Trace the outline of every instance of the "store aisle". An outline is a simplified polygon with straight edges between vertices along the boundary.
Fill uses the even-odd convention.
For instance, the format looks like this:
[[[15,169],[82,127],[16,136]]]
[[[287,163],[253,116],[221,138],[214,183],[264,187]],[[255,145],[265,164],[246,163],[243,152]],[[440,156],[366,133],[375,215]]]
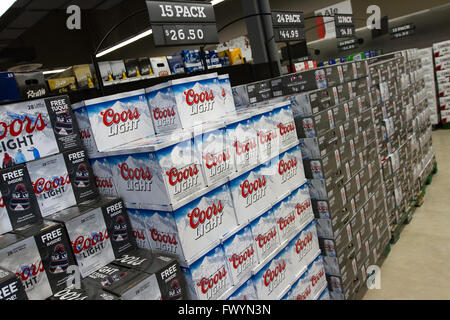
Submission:
[[[436,154],[438,165],[438,173],[433,176],[432,184],[428,186],[423,206],[417,209],[410,224],[405,226],[398,242],[391,246],[392,250],[381,269],[381,290],[370,290],[363,299],[389,300],[396,299],[450,299],[450,156],[450,130],[439,130],[433,132],[433,146]]]

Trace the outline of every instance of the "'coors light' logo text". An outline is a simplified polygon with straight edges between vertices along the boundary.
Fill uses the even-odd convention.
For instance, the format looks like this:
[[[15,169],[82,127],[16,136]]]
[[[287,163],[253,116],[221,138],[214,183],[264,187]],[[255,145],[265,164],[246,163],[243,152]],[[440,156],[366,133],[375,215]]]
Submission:
[[[279,228],[280,232],[280,236],[285,239],[287,238],[296,231],[295,225],[295,221],[296,217],[295,212],[291,212],[291,213],[284,217],[280,217],[277,221]]]
[[[175,123],[175,119],[176,113],[174,107],[170,107],[172,108],[163,108],[165,109],[155,108],[153,111],[153,117],[158,127],[163,127],[172,125]]]
[[[258,135],[260,148],[260,153],[265,155],[266,156],[270,157],[271,155],[272,146],[274,142],[277,138],[277,134],[276,131],[265,132],[261,131],[256,135]]]
[[[222,266],[219,270],[209,277],[204,277],[199,281],[195,284],[200,288],[202,294],[206,296],[207,300],[214,300],[220,296],[226,288],[226,278],[227,272],[225,266]]]
[[[9,124],[4,122],[0,122],[0,140],[3,151],[14,150],[18,148],[23,148],[34,144],[33,139],[33,133],[36,132],[43,131],[47,126],[43,119],[41,114],[39,114],[34,122],[27,116],[22,119],[16,119]],[[18,136],[22,135],[24,130],[25,130],[26,135],[19,139]],[[8,136],[14,137],[6,141],[3,139]]]
[[[134,111],[129,110],[125,110],[120,113],[116,113],[111,107],[105,111],[101,112],[100,115],[103,116],[103,124],[107,127],[109,127],[109,137],[113,136],[131,131],[137,130],[138,128],[140,113],[135,107]]]
[[[263,256],[266,252],[270,252],[277,244],[275,240],[277,233],[275,225],[274,227],[270,229],[267,233],[263,234],[259,234],[255,239],[262,254]]]
[[[305,256],[311,251],[313,242],[312,243],[313,237],[312,232],[310,231],[300,237],[295,243],[295,247],[296,253],[298,257],[298,261],[301,261],[303,258]]]
[[[174,167],[167,171],[166,172],[168,179],[169,184],[174,188],[174,195],[180,194],[180,193],[185,191],[197,185],[199,181],[198,175],[199,171],[196,164],[194,164],[179,170]]]
[[[191,115],[195,115],[215,110],[214,109],[214,100],[215,98],[212,90],[199,92],[195,92],[194,89],[190,89],[184,92],[187,105],[191,108]]]
[[[17,278],[18,276],[21,280],[26,290],[28,290],[38,283],[39,281],[39,274],[45,272],[44,266],[42,261],[39,261],[38,265],[33,264],[25,266],[21,266],[20,268],[20,272],[16,272]]]
[[[151,191],[152,177],[149,167],[143,168],[130,168],[127,163],[122,163],[117,166],[119,167],[122,179],[127,182],[127,191],[135,191],[144,192]]]
[[[283,142],[287,140],[291,139],[292,135],[296,133],[296,131],[295,124],[292,122],[290,122],[286,124],[280,123],[277,126],[279,130],[279,133],[281,137],[281,141]],[[309,129],[312,127],[308,126],[308,130]]]
[[[247,270],[248,270],[252,267],[255,262],[254,248],[252,244],[243,251],[238,254],[233,254],[229,260],[231,264],[237,275],[238,276]]]
[[[213,177],[226,171],[229,170],[230,166],[230,162],[231,156],[229,150],[216,154],[207,153],[207,154],[203,156],[204,163],[206,167],[208,170],[209,177]]]
[[[263,276],[264,283],[265,287],[268,287],[268,293],[270,294],[279,284],[283,282],[285,278],[286,268],[286,263],[284,259],[283,259],[272,268],[267,269]]]
[[[282,179],[281,183],[283,184],[289,180],[293,177],[297,175],[297,158],[293,158],[286,161],[282,159],[280,161],[278,164],[278,172]]]
[[[323,267],[320,271],[312,275],[310,279],[311,284],[313,288],[321,281],[324,276],[324,272]]]
[[[190,220],[190,227],[196,230],[196,236],[195,240],[197,240],[203,236],[207,233],[215,229],[221,225],[223,221],[223,212],[224,208],[220,199],[217,204],[215,203],[209,206],[205,209],[201,209],[197,207],[187,214],[187,216]]]
[[[304,214],[311,205],[311,203],[309,199],[307,200],[306,200],[302,203],[297,203],[295,207],[298,216],[301,216],[301,220],[303,218]]]
[[[105,241],[109,239],[109,235],[107,230],[103,231],[105,232],[100,232],[93,235],[89,237],[89,236],[86,237],[82,235],[78,236],[75,241],[72,242],[72,246],[74,254],[78,255],[82,255],[83,258],[86,258],[98,252],[101,252],[105,247]]]
[[[249,139],[243,142],[243,143],[238,140],[234,142],[233,146],[235,147],[236,157],[236,161],[238,165],[245,166],[254,163],[256,163],[257,151],[257,143],[256,139]]]
[[[295,300],[307,300],[311,293],[311,288],[309,284],[308,286],[302,293],[298,294],[295,298]]]
[[[111,177],[101,177],[95,176],[95,183],[97,187],[102,189],[102,193],[104,194],[113,195],[113,188],[114,186]]]
[[[150,230],[151,239],[155,242],[151,245],[157,250],[159,250],[165,252],[174,253],[174,255],[177,251],[177,246],[178,244],[176,239],[176,235],[173,233],[169,233],[157,230],[158,229],[154,228]]]
[[[41,195],[44,199],[48,199],[55,196],[63,194],[65,191],[65,185],[71,184],[71,180],[69,175],[65,175],[67,176],[56,177],[51,180],[47,180],[44,178],[40,178],[33,183],[34,193],[37,195]]]
[[[253,181],[249,181],[247,178],[241,185],[240,183],[241,192],[241,196],[247,200],[247,204],[246,207],[248,207],[262,198],[265,197],[266,193],[267,184],[266,179],[264,176],[262,176]]]

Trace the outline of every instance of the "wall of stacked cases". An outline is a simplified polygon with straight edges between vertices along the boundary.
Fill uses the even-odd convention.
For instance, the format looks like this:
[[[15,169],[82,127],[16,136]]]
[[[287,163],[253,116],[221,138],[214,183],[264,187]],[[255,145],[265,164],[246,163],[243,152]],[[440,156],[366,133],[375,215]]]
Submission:
[[[440,111],[441,121],[445,128],[449,129],[450,117],[450,41],[444,41],[442,42],[433,44],[433,50],[435,70],[435,78],[437,85],[437,93],[439,101],[439,107]]]
[[[381,263],[392,232],[400,222],[435,164],[431,138],[431,126],[420,59],[415,49],[369,59],[315,69],[232,88],[228,77],[211,74],[174,80],[149,88],[86,101],[72,106],[66,97],[36,100],[5,106],[0,112],[6,130],[0,137],[3,153],[0,187],[3,197],[0,219],[0,280],[7,285],[18,275],[20,291],[10,298],[48,299],[260,299],[355,299],[364,293],[367,267]],[[67,287],[68,267],[77,264],[82,277],[81,288]]]

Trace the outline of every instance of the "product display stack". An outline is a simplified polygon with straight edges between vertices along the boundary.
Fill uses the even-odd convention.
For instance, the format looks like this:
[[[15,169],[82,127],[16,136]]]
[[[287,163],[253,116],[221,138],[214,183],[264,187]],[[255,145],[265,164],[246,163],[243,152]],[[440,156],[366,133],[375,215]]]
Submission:
[[[306,177],[309,181],[312,208],[317,222],[317,230],[327,278],[332,299],[354,299],[365,284],[367,267],[380,261],[381,255],[390,239],[385,210],[383,206],[382,179],[376,146],[375,133],[369,91],[368,63],[364,60],[352,63],[345,63],[273,79],[266,96],[277,96],[277,98],[264,101],[268,104],[278,101],[288,101],[292,103],[297,133],[300,139],[300,145]],[[242,87],[233,88],[238,101],[252,100],[246,97]],[[247,95],[250,96],[251,88],[261,86],[257,83],[247,85]],[[282,90],[278,90],[278,83],[286,83],[280,86]],[[260,100],[262,95],[257,95]]]
[[[312,207],[317,223],[317,229],[332,299],[359,299],[365,291],[366,271],[370,265],[378,265],[383,261],[384,253],[391,239],[391,233],[404,219],[423,182],[435,162],[431,144],[430,107],[427,100],[420,60],[415,49],[365,60],[339,64],[233,88],[236,106],[278,103],[284,101],[291,102],[305,170],[305,175],[309,182]]]
[[[442,42],[433,44],[434,62],[438,92],[439,105],[441,117],[441,122],[446,128],[450,122],[450,41],[446,41]]]
[[[4,130],[0,138],[3,149],[3,159],[0,174],[1,205],[0,218],[0,263],[1,283],[4,288],[3,299],[21,299],[40,300],[48,298],[62,300],[105,299],[170,299],[185,296],[184,277],[181,276],[179,266],[174,260],[166,256],[152,255],[148,250],[138,251],[127,212],[122,201],[116,197],[105,197],[101,199],[86,151],[82,147],[80,133],[67,95],[2,106],[0,113]],[[171,271],[171,280],[178,284],[177,295],[172,295],[166,279],[160,278],[167,270]],[[77,267],[82,278],[80,289],[73,286],[72,267]],[[119,274],[108,273],[104,268],[112,268],[110,264],[122,266]],[[146,261],[144,269],[134,271],[139,264],[120,265],[126,262],[139,262]],[[89,281],[97,275],[101,282]]]
[[[430,111],[430,120],[432,125],[436,125],[440,123],[440,110],[438,102],[438,98],[436,92],[437,88],[436,86],[435,71],[433,51],[432,47],[427,48],[418,49],[417,54],[421,59],[422,70],[423,76],[425,83],[425,87],[427,104]],[[449,60],[450,62],[450,55]]]
[[[140,91],[88,101],[76,106],[75,113],[84,132],[83,139],[89,153],[100,192],[106,195],[119,195],[127,206],[137,246],[170,255],[177,259],[185,276],[190,299],[208,300],[229,299],[328,299],[327,286],[312,208],[290,101],[254,107],[247,106],[236,112],[228,77],[212,74],[175,80]]]

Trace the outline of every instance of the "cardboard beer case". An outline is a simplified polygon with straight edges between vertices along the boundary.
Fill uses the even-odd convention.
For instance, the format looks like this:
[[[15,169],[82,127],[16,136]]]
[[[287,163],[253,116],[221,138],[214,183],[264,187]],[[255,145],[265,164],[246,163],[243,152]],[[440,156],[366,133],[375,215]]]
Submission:
[[[87,277],[82,280],[82,285],[86,288],[88,292],[96,291],[100,289],[112,294],[123,300],[161,300],[161,294],[155,274],[152,275],[135,270],[111,264],[108,264],[91,273]]]
[[[137,139],[146,137],[155,134],[153,123],[144,90],[137,90],[135,91],[113,95],[84,101],[84,107],[87,113],[94,138],[98,151],[102,152],[115,147],[129,143]]]
[[[229,270],[234,284],[238,284],[248,280],[252,275],[253,269],[260,263],[256,251],[256,244],[250,226],[247,225],[238,232],[224,241],[222,244]]]
[[[154,251],[175,256],[177,256],[181,265],[185,266],[190,262],[202,255],[213,247],[219,245],[221,239],[237,228],[237,223],[231,195],[227,183],[199,197],[173,211],[150,210],[140,209],[131,210],[134,216],[133,220],[141,219],[144,223],[137,228],[145,229],[147,235],[143,234],[149,239],[150,246]]]
[[[15,164],[20,164],[43,157],[59,153],[74,148],[81,146],[78,128],[71,109],[69,100],[67,96],[58,96],[56,97],[34,100],[12,104],[2,106],[0,113],[0,121],[4,128],[4,132],[0,137],[0,145],[3,155],[1,158],[3,168],[9,167]]]
[[[28,300],[26,293],[22,284],[18,277],[13,273],[0,267],[0,301],[4,301],[9,300],[11,301],[16,300]]]
[[[68,238],[63,225],[44,221],[40,223],[28,225],[15,231],[15,234],[6,234],[0,237],[0,266],[17,274],[21,281],[30,300],[40,300],[48,298],[54,293],[66,287],[69,275],[66,272],[68,267],[76,264],[71,248],[70,240]]]
[[[294,279],[295,273],[297,266],[293,263],[289,248],[290,247],[285,247],[268,263],[261,268],[258,272],[254,274],[253,278],[258,298],[258,300],[276,300],[281,298],[286,293]]]
[[[33,186],[33,190],[37,198],[42,216],[45,217],[64,209],[83,202],[97,198],[99,194],[96,186],[94,182],[94,176],[89,162],[83,149],[73,149],[73,150],[27,163],[26,166]]]
[[[50,300],[69,301],[88,300],[95,300],[93,301],[102,300],[108,301],[115,300],[120,300],[119,297],[96,287],[93,287],[84,281],[82,281],[81,289],[76,289],[74,285],[68,287],[57,292],[47,299]]]
[[[74,255],[80,270],[81,275],[85,277],[100,268],[110,263],[116,258],[127,252],[134,250],[137,246],[133,236],[129,218],[122,200],[115,198],[103,198],[101,201],[95,200],[86,205],[75,207],[71,207],[47,217],[46,219],[64,224],[71,242]]]
[[[21,164],[10,168],[4,169],[0,171],[0,188],[2,197],[0,203],[0,209],[2,213],[1,228],[2,233],[10,231],[26,225],[38,222],[42,219],[41,213],[38,202],[35,195],[32,182],[25,164]]]
[[[114,261],[112,264],[156,276],[162,300],[183,300],[187,299],[187,294],[185,285],[185,281],[178,263],[173,257],[163,255],[155,254],[148,250],[140,249],[136,249],[136,250],[123,255]]]
[[[219,245],[186,267],[181,267],[186,279],[187,286],[189,291],[189,296],[191,300],[217,300],[227,298],[227,294],[233,286],[233,282],[222,246]]]

